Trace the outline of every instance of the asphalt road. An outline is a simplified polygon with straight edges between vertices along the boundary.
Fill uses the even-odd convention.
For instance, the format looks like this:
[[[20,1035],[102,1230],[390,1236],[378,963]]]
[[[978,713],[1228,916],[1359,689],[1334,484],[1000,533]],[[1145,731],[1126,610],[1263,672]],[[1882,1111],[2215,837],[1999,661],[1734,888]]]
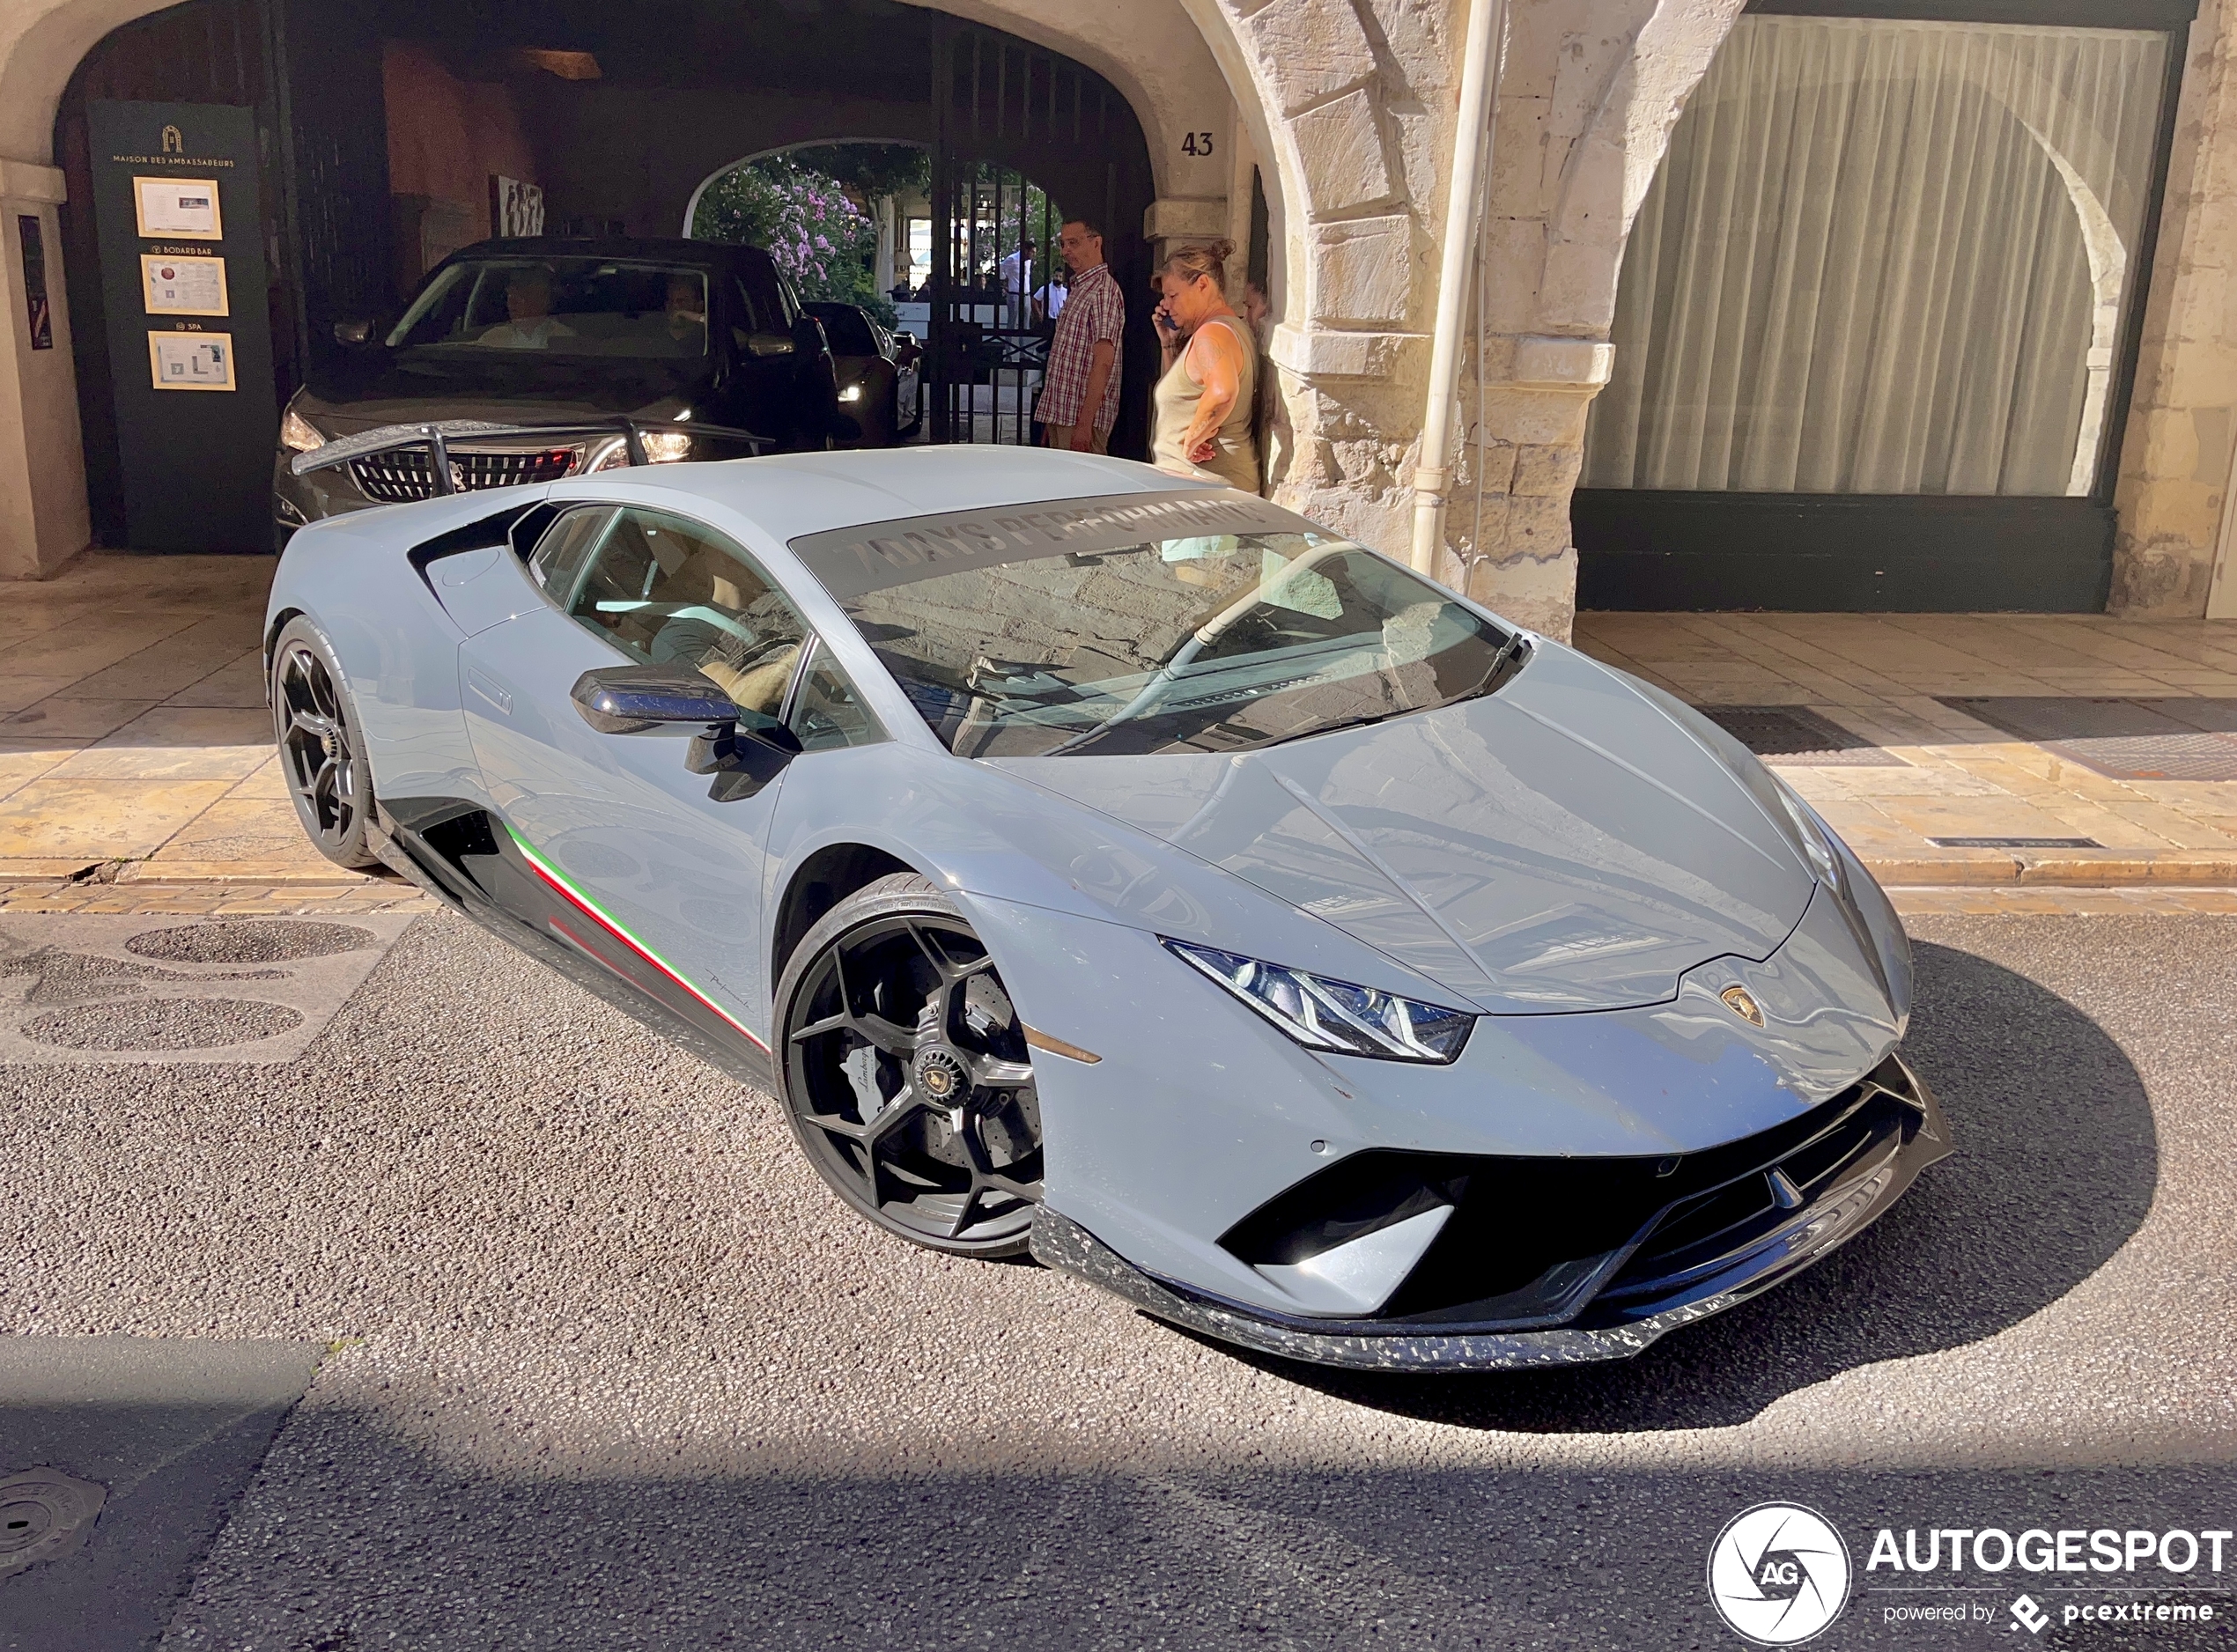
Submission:
[[[1860,1568],[1874,1527],[2237,1528],[2237,919],[1923,919],[1914,1052],[1944,1099],[1960,1149],[1875,1229],[1805,1279],[1614,1368],[1460,1380],[1340,1375],[1237,1356],[1035,1267],[949,1262],[881,1238],[845,1214],[799,1159],[775,1110],[458,921],[442,917],[410,930],[300,1058],[283,1064],[0,1067],[0,1330],[111,1372],[47,1385],[36,1415],[0,1365],[0,1472],[66,1457],[89,1427],[123,1456],[109,1510],[179,1469],[179,1408],[135,1345],[81,1338],[199,1339],[197,1357],[255,1370],[196,1439],[253,1439],[294,1349],[331,1350],[261,1459],[221,1452],[159,1544],[107,1511],[81,1552],[0,1581],[0,1647],[50,1645],[54,1591],[122,1549],[166,1648],[1014,1648],[1728,1647],[1702,1581],[1710,1540],[1739,1510],[1770,1498],[1806,1501],[1847,1534]],[[2218,1646],[2237,1611],[2236,1544],[2223,1575],[2007,1577],[1974,1596],[1992,1616],[1967,1628],[1890,1624],[1892,1573],[1875,1570],[1820,1646]],[[2219,1610],[2215,1627],[2112,1630],[2058,1622],[2061,1604],[2181,1582]],[[2004,1616],[2023,1585],[2055,1613],[2034,1637]]]

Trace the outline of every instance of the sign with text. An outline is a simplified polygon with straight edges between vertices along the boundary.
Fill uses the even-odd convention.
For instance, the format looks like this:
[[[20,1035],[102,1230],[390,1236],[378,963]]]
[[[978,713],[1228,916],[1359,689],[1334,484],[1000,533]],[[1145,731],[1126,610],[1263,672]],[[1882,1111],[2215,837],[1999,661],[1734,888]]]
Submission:
[[[277,420],[255,112],[235,106],[93,100],[87,107],[95,221],[127,547],[137,550],[196,552],[264,550],[270,547],[269,481]]]

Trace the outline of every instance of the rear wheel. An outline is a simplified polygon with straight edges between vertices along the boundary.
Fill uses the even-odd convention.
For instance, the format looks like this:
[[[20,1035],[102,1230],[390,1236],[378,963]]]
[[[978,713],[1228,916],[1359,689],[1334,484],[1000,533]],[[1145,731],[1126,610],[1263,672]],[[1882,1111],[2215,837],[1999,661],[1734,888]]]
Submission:
[[[373,808],[372,786],[362,759],[361,733],[330,645],[309,618],[299,615],[283,629],[273,653],[271,700],[280,764],[301,826],[319,852],[336,865],[357,871],[380,864],[368,845],[367,830]]]
[[[991,1257],[1022,1253],[1042,1190],[1042,1131],[1037,1091],[1022,1022],[984,946],[958,912],[927,880],[904,874],[881,879],[841,903],[802,939],[779,982],[779,1062],[788,1116],[811,1164],[852,1207],[890,1232],[941,1252]]]

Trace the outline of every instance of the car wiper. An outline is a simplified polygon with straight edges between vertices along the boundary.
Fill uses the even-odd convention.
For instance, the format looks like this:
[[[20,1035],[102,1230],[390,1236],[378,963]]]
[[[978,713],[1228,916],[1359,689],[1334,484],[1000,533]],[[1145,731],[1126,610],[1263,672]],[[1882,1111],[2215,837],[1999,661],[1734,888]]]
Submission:
[[[1531,645],[1518,629],[1502,644],[1475,685],[1465,692],[1450,697],[1433,706],[1395,707],[1309,727],[1263,741],[1264,745],[1274,745],[1323,734],[1376,724],[1416,712],[1434,710],[1486,694],[1502,685],[1501,675],[1513,662],[1517,671]]]
[[[1524,632],[1516,628],[1496,652],[1491,662],[1476,685],[1465,694],[1454,697],[1456,700],[1469,698],[1496,690],[1502,683],[1500,675],[1511,660],[1515,661],[1517,670],[1521,669],[1521,656],[1528,652],[1530,645]]]

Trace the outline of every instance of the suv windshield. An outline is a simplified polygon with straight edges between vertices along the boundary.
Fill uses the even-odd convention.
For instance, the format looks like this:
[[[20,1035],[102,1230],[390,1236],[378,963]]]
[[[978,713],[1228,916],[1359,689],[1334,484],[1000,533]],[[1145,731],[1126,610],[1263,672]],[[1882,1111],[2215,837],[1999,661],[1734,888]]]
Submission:
[[[652,358],[703,358],[707,352],[707,281],[697,269],[593,258],[511,258],[465,261],[444,269],[388,337],[389,347],[447,353],[471,351],[532,352],[546,356]]]
[[[791,546],[837,599],[934,732],[956,754],[970,757],[1240,750],[1448,704],[1494,689],[1522,655],[1518,641],[1414,574],[1266,502],[1232,494],[1135,495],[913,519],[804,536]]]

